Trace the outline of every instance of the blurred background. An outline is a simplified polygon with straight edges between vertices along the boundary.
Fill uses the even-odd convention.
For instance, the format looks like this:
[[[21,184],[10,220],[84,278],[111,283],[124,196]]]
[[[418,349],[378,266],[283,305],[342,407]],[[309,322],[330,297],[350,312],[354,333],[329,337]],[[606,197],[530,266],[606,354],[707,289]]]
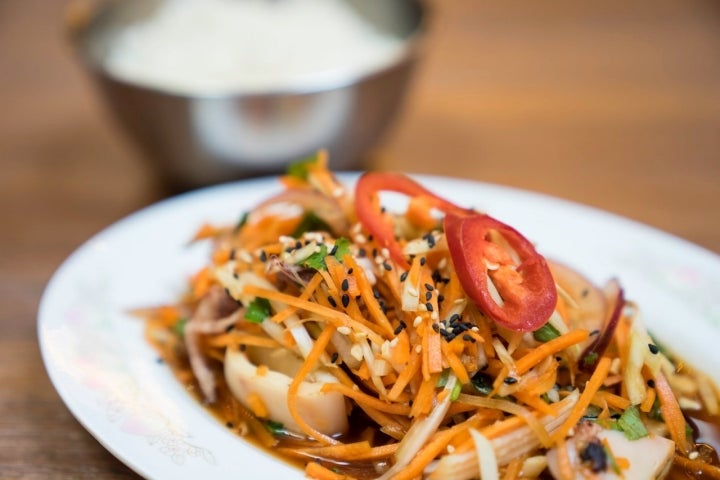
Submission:
[[[428,1],[431,13],[421,58],[396,121],[364,159],[368,168],[464,177],[541,192],[608,210],[672,233],[719,254],[720,250],[720,20],[720,3],[714,0],[569,2]],[[47,380],[36,345],[35,317],[42,290],[59,263],[88,237],[131,212],[178,191],[160,183],[148,161],[115,122],[65,36],[63,26],[66,3],[41,0],[5,0],[0,3],[0,275],[0,449],[0,475],[4,478],[131,478],[131,472],[111,456],[72,418]]]

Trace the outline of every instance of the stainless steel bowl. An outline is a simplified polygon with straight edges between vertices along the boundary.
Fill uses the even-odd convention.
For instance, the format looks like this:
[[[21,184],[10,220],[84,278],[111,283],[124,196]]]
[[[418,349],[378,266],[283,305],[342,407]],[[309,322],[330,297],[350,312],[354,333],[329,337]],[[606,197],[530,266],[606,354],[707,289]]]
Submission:
[[[107,105],[122,126],[138,144],[163,177],[173,183],[190,187],[244,177],[280,172],[290,162],[307,156],[322,148],[329,150],[331,167],[338,170],[362,168],[363,155],[378,141],[394,120],[406,93],[413,69],[418,60],[419,44],[424,32],[427,15],[422,0],[347,0],[349,4],[378,28],[398,36],[404,40],[403,54],[396,62],[381,69],[307,88],[249,93],[237,92],[218,95],[187,95],[131,83],[112,76],[103,66],[102,60],[109,43],[108,27],[146,14],[153,3],[146,0],[103,1],[81,17],[75,13],[70,35],[88,71],[92,74]]]

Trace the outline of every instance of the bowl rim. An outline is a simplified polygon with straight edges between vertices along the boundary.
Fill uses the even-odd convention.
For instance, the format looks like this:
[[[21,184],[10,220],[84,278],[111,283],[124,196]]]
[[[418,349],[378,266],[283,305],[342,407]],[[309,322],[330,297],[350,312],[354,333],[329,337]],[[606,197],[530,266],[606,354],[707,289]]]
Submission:
[[[128,80],[109,71],[101,61],[96,60],[88,53],[86,43],[89,32],[98,20],[103,15],[118,2],[110,0],[101,0],[93,2],[84,2],[77,0],[70,2],[66,8],[64,26],[66,34],[77,56],[86,70],[103,79],[126,87],[171,97],[205,100],[221,99],[312,95],[350,87],[415,62],[423,53],[430,22],[431,10],[427,0],[401,0],[417,7],[418,15],[417,24],[409,34],[402,37],[402,47],[397,55],[383,63],[362,71],[343,70],[324,76],[317,82],[305,82],[296,86],[283,86],[279,88],[231,89],[201,90],[193,91]]]

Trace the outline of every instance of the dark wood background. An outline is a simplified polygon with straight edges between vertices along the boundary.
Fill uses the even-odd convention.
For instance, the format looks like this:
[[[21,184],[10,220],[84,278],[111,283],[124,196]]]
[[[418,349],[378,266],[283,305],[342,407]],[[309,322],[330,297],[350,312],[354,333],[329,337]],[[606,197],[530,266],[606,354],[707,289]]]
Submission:
[[[608,210],[657,227],[719,253],[720,241],[720,3],[711,0],[612,2],[436,1],[427,52],[400,120],[371,157],[370,165],[375,168],[460,176],[547,193]],[[0,478],[134,478],[134,474],[94,440],[68,412],[47,378],[37,346],[36,313],[42,290],[59,263],[88,237],[122,217],[167,195],[167,191],[154,181],[146,162],[114,125],[63,36],[63,2],[40,0],[5,0],[0,3]]]

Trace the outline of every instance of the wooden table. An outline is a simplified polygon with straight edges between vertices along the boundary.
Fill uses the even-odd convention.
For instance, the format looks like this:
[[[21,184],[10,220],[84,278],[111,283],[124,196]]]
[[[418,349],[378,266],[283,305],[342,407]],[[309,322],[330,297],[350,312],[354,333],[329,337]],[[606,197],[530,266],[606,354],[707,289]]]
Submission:
[[[668,231],[720,253],[720,17],[718,3],[710,0],[638,2],[598,2],[594,5],[558,2],[436,2],[427,52],[402,117],[371,158],[375,168],[461,176],[543,192],[609,210]],[[44,286],[61,261],[91,235],[125,215],[165,196],[137,151],[113,125],[61,35],[62,4],[43,0],[8,0],[0,4],[0,304],[0,478],[132,478],[136,476],[95,441],[68,412],[46,376],[36,341],[36,311]]]

